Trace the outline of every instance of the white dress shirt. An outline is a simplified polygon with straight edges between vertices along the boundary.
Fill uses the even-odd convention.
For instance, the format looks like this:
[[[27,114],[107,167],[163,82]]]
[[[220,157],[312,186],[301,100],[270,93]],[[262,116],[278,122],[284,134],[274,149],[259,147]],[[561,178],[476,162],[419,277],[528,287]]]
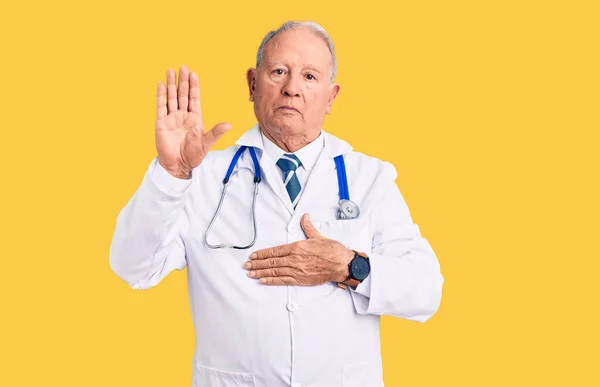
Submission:
[[[304,187],[320,153],[323,149],[324,145],[323,137],[322,133],[313,141],[295,152],[286,152],[264,135],[264,133],[261,129],[261,136],[265,153],[273,163],[276,163],[283,154],[293,154],[300,160],[301,165],[295,172],[302,188]],[[282,180],[283,178],[283,171],[278,167]]]
[[[443,281],[438,260],[427,240],[422,237],[395,182],[397,174],[392,164],[353,151],[349,144],[324,131],[320,133],[322,148],[302,188],[302,195],[295,210],[284,187],[281,171],[270,158],[270,145],[264,141],[257,123],[228,149],[210,152],[188,180],[173,177],[153,158],[139,187],[118,215],[110,250],[110,266],[115,273],[136,290],[155,286],[172,271],[187,268],[189,300],[196,334],[196,347],[192,361],[194,387],[382,387],[383,383],[378,316],[387,315],[422,322],[430,318],[440,305]],[[309,213],[313,224],[322,235],[369,255],[372,269],[368,279],[355,289],[342,289],[333,283],[311,286],[268,286],[248,277],[243,266],[253,251],[307,239],[299,223],[303,213]],[[255,147],[263,176],[256,203],[257,240],[252,249],[210,249],[204,242],[204,236],[221,197],[223,179],[235,152],[242,145]],[[208,237],[209,243],[247,244],[253,236],[251,203],[254,191],[254,167],[249,152],[243,152],[230,179],[221,213]],[[359,218],[352,220],[336,220],[339,197],[337,174],[333,158],[344,154],[350,197],[362,209]],[[309,155],[303,161],[310,168]],[[321,145],[314,143],[315,154]]]

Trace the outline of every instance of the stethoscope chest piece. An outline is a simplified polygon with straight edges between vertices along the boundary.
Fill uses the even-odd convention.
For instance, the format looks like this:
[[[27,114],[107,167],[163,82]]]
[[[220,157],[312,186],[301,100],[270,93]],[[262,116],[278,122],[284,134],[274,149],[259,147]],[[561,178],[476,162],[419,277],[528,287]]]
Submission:
[[[339,208],[337,216],[337,219],[353,219],[358,218],[359,214],[360,214],[360,210],[356,203],[350,200],[343,199],[339,201]]]

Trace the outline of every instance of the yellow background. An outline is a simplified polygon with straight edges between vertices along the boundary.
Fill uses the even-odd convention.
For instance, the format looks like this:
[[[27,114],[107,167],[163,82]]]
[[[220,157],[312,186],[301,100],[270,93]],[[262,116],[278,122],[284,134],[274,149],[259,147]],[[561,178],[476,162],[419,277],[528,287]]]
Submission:
[[[446,280],[440,311],[426,325],[389,317],[381,318],[385,386],[599,386],[599,219],[599,12],[596,1],[368,1],[361,4],[328,1],[172,2],[35,2],[3,4],[0,15],[2,98],[0,102],[1,234],[0,386],[190,386],[194,335],[188,304],[185,271],[172,273],[157,288],[134,292],[109,269],[108,252],[117,214],[135,191],[156,151],[154,141],[155,91],[167,68],[185,64],[200,75],[206,125],[228,120],[235,128],[218,143],[219,149],[230,145],[255,122],[245,83],[245,69],[254,65],[256,49],[265,33],[289,19],[319,21],[331,34],[338,50],[341,91],[323,128],[349,141],[357,150],[391,162],[399,169],[398,184],[417,223],[436,251]]]

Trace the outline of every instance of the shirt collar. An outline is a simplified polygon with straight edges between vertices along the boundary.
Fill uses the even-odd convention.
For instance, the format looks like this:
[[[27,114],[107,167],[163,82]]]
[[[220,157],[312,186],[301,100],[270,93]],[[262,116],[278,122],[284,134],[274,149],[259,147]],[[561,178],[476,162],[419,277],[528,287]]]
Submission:
[[[321,135],[323,142],[322,144],[324,152],[331,158],[344,154],[352,150],[353,148],[350,144],[323,130],[321,130]],[[265,145],[263,142],[262,135],[259,124],[257,122],[253,127],[248,130],[236,141],[236,145],[243,146],[251,146],[261,150],[259,157],[262,157],[262,152],[266,152]],[[281,149],[281,154],[285,153]],[[272,161],[276,162],[278,158]],[[314,159],[318,156],[318,152]],[[304,160],[300,160],[304,163]]]
[[[322,132],[316,139],[295,152],[292,153],[300,160],[301,165],[305,170],[310,171],[314,165],[319,155],[323,148],[324,142]],[[264,149],[268,156],[276,163],[286,152],[266,137],[263,131],[261,131],[261,136],[263,141]]]

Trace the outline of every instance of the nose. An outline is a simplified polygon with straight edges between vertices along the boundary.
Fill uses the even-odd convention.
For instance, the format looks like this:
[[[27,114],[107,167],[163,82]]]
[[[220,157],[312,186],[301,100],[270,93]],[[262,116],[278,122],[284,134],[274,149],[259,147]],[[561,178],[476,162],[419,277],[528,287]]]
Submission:
[[[295,75],[291,74],[290,74],[282,88],[282,93],[289,97],[299,97],[301,92],[301,86],[299,82],[299,77]]]

